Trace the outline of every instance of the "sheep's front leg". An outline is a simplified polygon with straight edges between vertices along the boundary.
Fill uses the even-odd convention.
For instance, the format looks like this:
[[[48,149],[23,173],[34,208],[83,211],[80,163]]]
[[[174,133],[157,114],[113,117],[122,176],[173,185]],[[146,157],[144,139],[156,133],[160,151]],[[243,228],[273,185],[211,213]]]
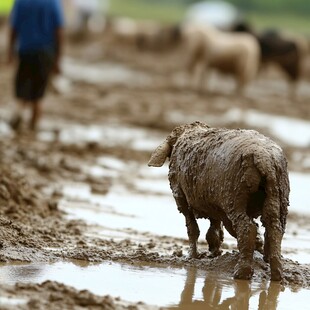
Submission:
[[[190,249],[189,250],[189,257],[192,258],[199,258],[198,252],[197,249],[197,241],[199,237],[200,233],[198,225],[192,210],[189,206],[187,202],[185,197],[182,195],[181,196],[177,195],[179,196],[174,198],[178,207],[178,209],[185,217],[188,236]]]
[[[188,210],[187,214],[184,214],[186,220],[186,224],[189,241],[189,247],[190,245],[189,253],[189,257],[192,258],[200,258],[200,257],[197,250],[197,243],[200,233],[198,225],[194,215],[192,211],[190,210]]]
[[[215,257],[221,255],[222,252],[220,248],[223,241],[224,237],[222,222],[218,220],[210,219],[210,227],[206,235],[206,239],[208,243],[209,247],[209,251],[212,253],[208,256],[210,257]]]

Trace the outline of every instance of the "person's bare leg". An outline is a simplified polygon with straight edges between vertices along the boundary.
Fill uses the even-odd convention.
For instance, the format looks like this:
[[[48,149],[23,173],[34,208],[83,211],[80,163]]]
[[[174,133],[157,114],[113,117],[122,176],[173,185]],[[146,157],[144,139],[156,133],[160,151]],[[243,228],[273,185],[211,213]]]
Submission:
[[[17,130],[19,129],[23,121],[23,116],[26,105],[27,105],[26,102],[22,101],[17,101],[15,105],[15,108],[12,117],[10,121],[10,127],[11,125],[12,129]]]
[[[37,128],[38,123],[41,115],[41,103],[38,99],[38,101],[34,101],[31,103],[32,107],[32,113],[30,121],[30,129],[32,130],[36,130]]]

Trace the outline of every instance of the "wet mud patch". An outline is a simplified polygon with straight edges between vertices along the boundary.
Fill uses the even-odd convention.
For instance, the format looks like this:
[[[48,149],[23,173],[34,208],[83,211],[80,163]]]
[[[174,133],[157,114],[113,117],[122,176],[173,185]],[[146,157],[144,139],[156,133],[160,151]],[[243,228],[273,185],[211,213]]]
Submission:
[[[1,189],[0,230],[1,238],[0,259],[5,262],[16,261],[41,262],[76,259],[92,262],[112,261],[126,263],[137,263],[141,262],[175,267],[190,266],[203,270],[220,272],[221,276],[232,278],[234,267],[238,260],[238,252],[233,251],[233,247],[224,245],[228,250],[223,256],[213,259],[206,259],[199,260],[187,258],[188,248],[188,240],[180,238],[159,236],[132,230],[127,232],[127,238],[99,238],[96,234],[97,229],[81,220],[66,220],[66,213],[59,208],[59,201],[63,196],[63,192],[46,190],[57,180],[72,180],[83,181],[93,190],[94,184],[104,190],[103,194],[109,192],[110,185],[116,181],[113,177],[108,181],[100,176],[92,178],[87,177],[81,168],[80,161],[77,154],[81,155],[86,162],[95,163],[99,156],[105,154],[106,158],[113,155],[126,161],[133,158],[139,162],[143,162],[148,154],[134,151],[123,152],[119,149],[108,149],[94,145],[84,146],[53,144],[34,142],[29,150],[26,148],[27,140],[21,140],[15,145],[16,152],[8,148],[2,147],[2,164]],[[284,258],[284,286],[310,287],[309,265],[302,265]],[[270,270],[269,265],[264,262],[261,256],[257,253],[255,260],[253,282],[269,281]],[[24,164],[17,165],[15,170],[4,167],[15,160]],[[68,164],[59,165],[59,161],[52,161],[58,156],[62,156]],[[292,220],[302,221],[302,218],[292,215]],[[53,149],[55,157],[45,156]],[[202,248],[207,249],[207,242],[201,242]],[[10,141],[5,139],[3,146]],[[37,169],[45,166],[50,169]]]
[[[211,259],[207,258],[199,260],[187,258],[188,247],[187,240],[180,238],[155,236],[147,234],[138,241],[134,241],[128,238],[121,240],[105,239],[97,238],[86,233],[92,229],[84,221],[66,220],[64,212],[59,210],[57,206],[57,201],[40,194],[32,188],[23,175],[15,171],[3,167],[1,178],[1,203],[0,232],[1,240],[0,257],[1,261],[26,261],[31,262],[56,261],[60,259],[77,259],[92,262],[114,261],[121,262],[144,262],[152,264],[156,263],[165,266],[193,266],[202,270],[218,271],[228,277],[233,277],[233,271],[238,259],[238,252],[228,252],[217,258]],[[284,285],[291,286],[310,287],[310,268],[306,265],[302,265],[284,258]],[[261,255],[257,253],[255,257],[254,276],[253,281],[269,280],[269,265],[264,262]],[[129,235],[137,234],[139,237],[139,232],[130,231]],[[202,241],[201,246],[206,249],[207,243]]]
[[[0,193],[0,238],[1,242],[0,253],[0,261],[7,261],[15,260],[22,261],[36,261],[56,259],[52,252],[47,250],[47,248],[62,247],[64,244],[74,246],[82,236],[82,232],[86,225],[81,221],[69,221],[63,220],[63,212],[58,210],[57,205],[57,201],[50,197],[46,197],[36,190],[23,174],[17,171],[2,166]]]
[[[114,298],[110,296],[98,296],[85,290],[80,291],[60,283],[51,281],[47,281],[41,284],[17,284],[13,287],[1,285],[0,290],[1,295],[0,299],[1,309],[65,309],[80,308],[110,310],[123,310],[128,309],[135,310],[155,310],[160,308],[153,306],[149,306],[142,303],[130,303],[123,301],[119,298]],[[15,297],[18,293],[18,298]]]

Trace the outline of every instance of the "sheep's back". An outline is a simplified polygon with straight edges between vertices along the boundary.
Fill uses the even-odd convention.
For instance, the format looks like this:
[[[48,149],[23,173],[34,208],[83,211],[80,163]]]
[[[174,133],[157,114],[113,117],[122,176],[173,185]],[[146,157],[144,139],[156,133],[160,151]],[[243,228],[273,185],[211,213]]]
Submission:
[[[212,36],[212,44],[210,44],[210,65],[217,68],[223,72],[235,72],[236,74],[240,74],[243,79],[248,80],[254,78],[258,71],[260,59],[260,48],[256,39],[251,34],[232,34],[222,33],[218,36]]]
[[[203,208],[207,205],[220,206],[223,204],[231,204],[232,200],[232,195],[236,194],[236,190],[241,186],[241,179],[244,174],[242,162],[244,158],[255,157],[257,161],[264,162],[268,161],[273,165],[279,163],[281,165],[284,157],[281,149],[271,140],[255,131],[248,130],[206,129],[196,128],[195,129],[186,131],[177,141],[173,148],[170,160],[169,178],[171,187],[174,194],[178,195],[180,190],[184,193],[189,204],[196,209]],[[257,173],[265,173],[253,167]]]

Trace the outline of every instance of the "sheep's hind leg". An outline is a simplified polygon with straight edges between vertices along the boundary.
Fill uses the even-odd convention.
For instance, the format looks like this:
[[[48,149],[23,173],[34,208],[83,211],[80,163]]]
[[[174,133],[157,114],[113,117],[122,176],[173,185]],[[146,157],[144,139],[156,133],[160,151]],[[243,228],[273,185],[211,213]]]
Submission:
[[[239,279],[250,279],[253,274],[252,261],[253,263],[253,256],[256,244],[257,231],[257,227],[251,218],[246,214],[248,198],[248,193],[245,193],[240,190],[236,194],[237,199],[235,201],[229,217],[232,223],[233,230],[236,232],[237,238],[238,247],[240,255],[238,263],[235,268],[234,274],[234,278]]]
[[[190,249],[189,250],[189,258],[200,258],[200,255],[198,254],[197,247],[197,243],[200,233],[198,225],[196,219],[192,210],[189,206],[187,202],[185,197],[179,196],[174,198],[178,207],[178,210],[185,216],[187,231],[189,242]]]
[[[210,219],[210,227],[206,235],[206,239],[208,243],[209,247],[210,254],[209,257],[215,257],[221,255],[222,252],[220,248],[224,238],[223,228],[222,226],[222,222],[218,220]]]
[[[253,274],[253,270],[252,266],[254,250],[255,249],[257,232],[256,226],[249,217],[245,214],[239,214],[233,224],[236,231],[237,237],[238,248],[240,253],[239,261],[235,268],[234,275],[234,279],[250,279]]]
[[[273,187],[269,187],[268,190],[262,217],[262,221],[265,228],[264,260],[270,263],[271,275],[271,280],[276,281],[280,281],[283,277],[282,263],[281,256],[281,244],[284,232],[283,228],[280,221],[280,214],[279,195],[277,190]]]
[[[255,250],[261,253],[262,255],[264,252],[263,250],[264,244],[263,240],[259,232],[259,228],[258,224],[253,221],[257,229],[257,232],[255,246]],[[230,221],[225,221],[224,225],[226,229],[232,237],[237,238],[236,232],[233,230],[232,225]]]

